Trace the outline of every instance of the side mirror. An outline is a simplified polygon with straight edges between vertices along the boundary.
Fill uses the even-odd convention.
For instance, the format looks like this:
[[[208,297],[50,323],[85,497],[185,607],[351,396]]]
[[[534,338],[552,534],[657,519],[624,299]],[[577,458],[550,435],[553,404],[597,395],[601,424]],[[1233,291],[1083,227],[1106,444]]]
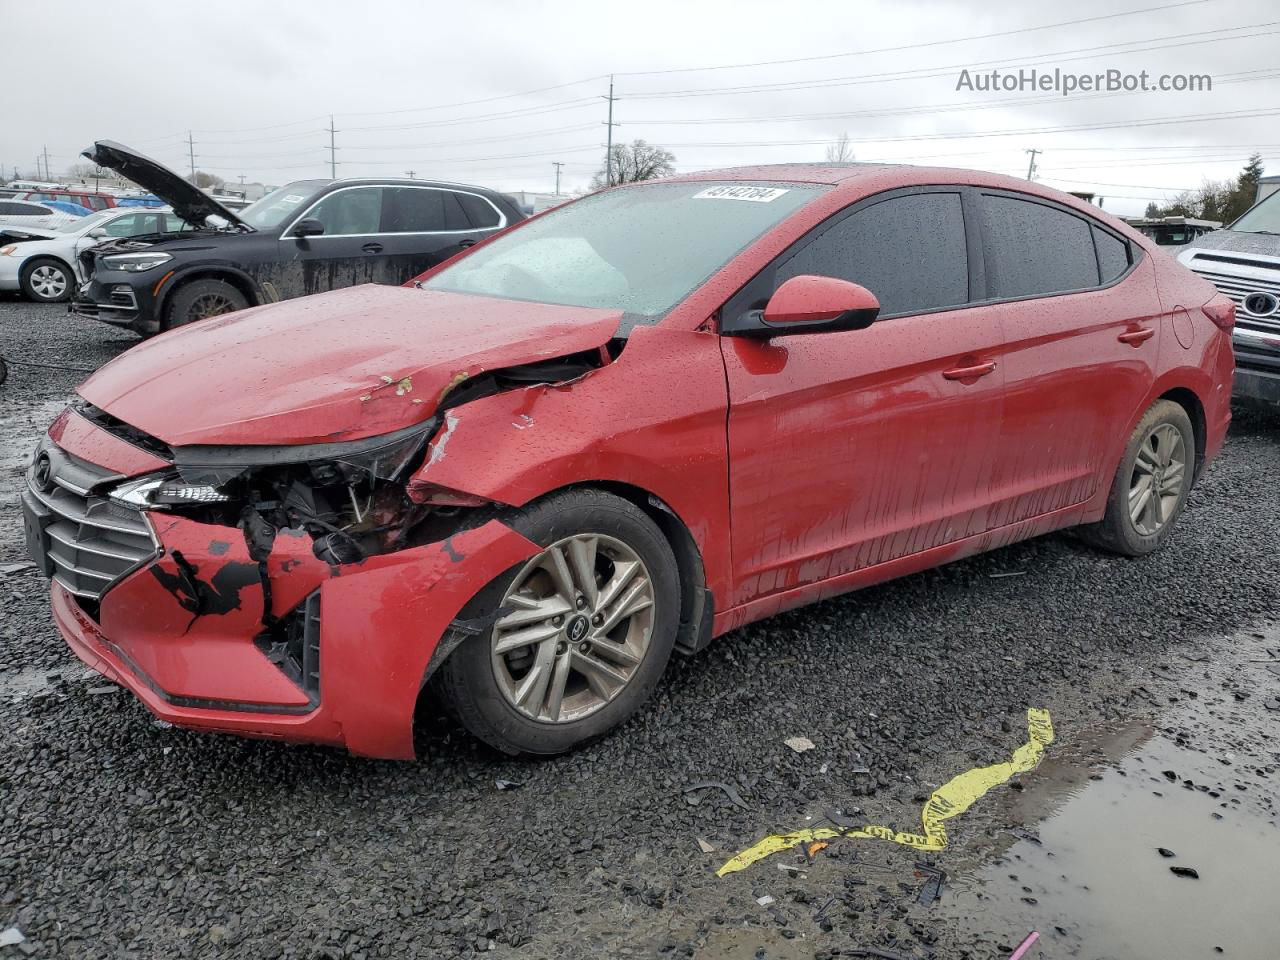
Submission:
[[[94,239],[100,239],[108,237],[109,235],[105,227],[99,227],[95,227],[88,231],[87,236]]]
[[[307,218],[297,222],[290,232],[290,236],[302,238],[324,234],[325,230],[324,224],[317,219],[311,218]]]
[[[767,338],[784,335],[864,329],[876,320],[880,309],[879,301],[873,293],[858,284],[830,277],[803,275],[786,280],[773,294],[763,311],[751,311],[722,325],[722,333],[726,335]]]

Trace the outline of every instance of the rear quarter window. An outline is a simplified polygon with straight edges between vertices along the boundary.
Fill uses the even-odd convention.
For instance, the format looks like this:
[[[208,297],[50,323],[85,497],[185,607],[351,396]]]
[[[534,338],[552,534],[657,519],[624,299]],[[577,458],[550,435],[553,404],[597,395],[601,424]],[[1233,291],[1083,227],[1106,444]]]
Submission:
[[[980,198],[983,219],[989,296],[1000,299],[1036,296],[1091,288],[1099,285],[1099,272],[1091,225],[1083,218],[1045,204],[998,195],[983,194]]]
[[[1128,244],[1095,225],[1093,229],[1101,282],[1105,284],[1112,281],[1127,271],[1131,262]]]
[[[500,214],[493,204],[481,197],[472,194],[458,193],[456,196],[472,227],[479,229],[488,229],[497,227],[500,223]]]

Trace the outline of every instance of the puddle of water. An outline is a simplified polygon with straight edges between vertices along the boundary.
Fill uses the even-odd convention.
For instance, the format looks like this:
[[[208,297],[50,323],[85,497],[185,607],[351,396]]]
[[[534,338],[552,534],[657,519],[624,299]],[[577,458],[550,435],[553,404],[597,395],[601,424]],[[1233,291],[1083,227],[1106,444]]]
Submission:
[[[969,862],[952,862],[950,888],[933,916],[954,923],[958,942],[971,946],[975,956],[1006,957],[1029,931],[1038,931],[1043,939],[1026,954],[1030,960],[1071,957],[1093,960],[1191,960],[1224,956],[1256,960],[1280,958],[1280,823],[1275,800],[1280,760],[1273,738],[1277,714],[1264,710],[1261,701],[1276,693],[1259,666],[1237,661],[1234,676],[1214,676],[1161,722],[1161,731],[1142,723],[1127,723],[1077,737],[1022,780],[1022,792],[1009,791],[1003,802],[1005,821],[1028,829],[1000,832],[992,850],[975,849]],[[1170,867],[1195,869],[1198,879],[1175,876]],[[1249,695],[1237,702],[1236,690]]]

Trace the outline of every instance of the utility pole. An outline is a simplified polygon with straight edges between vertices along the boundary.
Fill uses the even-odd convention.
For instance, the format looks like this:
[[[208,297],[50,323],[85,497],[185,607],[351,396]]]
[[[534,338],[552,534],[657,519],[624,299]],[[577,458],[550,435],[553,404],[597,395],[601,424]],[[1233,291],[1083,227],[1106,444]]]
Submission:
[[[606,186],[613,187],[612,129],[620,124],[613,123],[613,104],[617,98],[614,95],[614,77],[610,74],[609,95],[604,98],[608,103],[607,135],[606,156]]]
[[[564,164],[565,163],[556,161],[552,162],[555,169],[555,195],[559,197],[560,193],[561,169]]]
[[[330,127],[327,129],[330,134],[330,151],[331,179],[336,179],[336,147],[335,136],[336,132],[333,115],[330,115]]]
[[[410,179],[414,179],[416,171],[412,170],[406,170],[406,176]]]
[[[42,152],[44,163],[44,177],[46,181],[50,180],[49,162],[48,159],[47,145],[42,147]]]
[[[196,170],[194,162],[195,157],[194,150],[194,143],[192,131],[189,130],[188,140],[189,152],[190,174],[191,183],[194,185],[196,182]]]
[[[1030,160],[1026,179],[1029,181],[1033,180],[1037,168],[1036,159],[1037,155],[1044,151],[1033,148],[1028,148],[1025,152],[1030,155]]]

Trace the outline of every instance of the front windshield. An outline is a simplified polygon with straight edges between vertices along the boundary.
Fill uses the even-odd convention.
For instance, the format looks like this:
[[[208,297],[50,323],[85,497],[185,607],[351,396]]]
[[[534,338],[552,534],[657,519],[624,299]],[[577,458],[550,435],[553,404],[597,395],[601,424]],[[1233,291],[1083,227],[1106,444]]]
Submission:
[[[56,233],[76,233],[88,230],[107,221],[116,215],[116,211],[104,211],[91,214],[70,222],[61,224],[54,228]]]
[[[321,188],[331,182],[326,180],[297,181],[276,189],[241,210],[237,215],[241,220],[258,229],[266,229],[278,226],[295,213]]]
[[[1258,233],[1280,233],[1280,191],[1276,191],[1256,204],[1228,227],[1231,231]]]
[[[605,192],[556,209],[494,241],[428,280],[426,289],[576,306],[618,309],[639,322],[651,321],[666,313],[752,241],[829,188],[814,185],[704,182],[649,183]]]

